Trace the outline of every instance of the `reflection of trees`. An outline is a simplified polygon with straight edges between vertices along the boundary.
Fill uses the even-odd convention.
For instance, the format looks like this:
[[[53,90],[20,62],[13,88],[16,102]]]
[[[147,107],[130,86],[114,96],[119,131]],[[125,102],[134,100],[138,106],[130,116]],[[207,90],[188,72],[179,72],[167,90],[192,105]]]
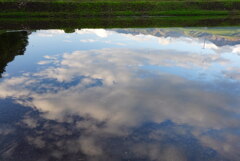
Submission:
[[[22,32],[8,32],[1,34],[0,35],[0,78],[2,77],[2,73],[5,71],[5,67],[6,67],[8,63],[14,60],[15,56],[19,55],[23,55],[25,51],[26,47],[28,43],[28,32],[24,31],[20,31]]]

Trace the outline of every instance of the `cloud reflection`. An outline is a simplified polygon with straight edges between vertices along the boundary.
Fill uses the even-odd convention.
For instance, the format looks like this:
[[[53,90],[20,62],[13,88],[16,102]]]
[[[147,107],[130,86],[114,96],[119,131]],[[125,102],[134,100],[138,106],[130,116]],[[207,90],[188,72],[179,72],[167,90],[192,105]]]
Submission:
[[[212,88],[213,84],[217,87],[223,83],[218,80],[220,76],[211,81],[203,81],[199,74],[198,79],[193,80],[180,73],[165,71],[166,68],[190,70],[194,73],[200,70],[206,73],[212,70],[214,65],[222,66],[217,74],[221,74],[232,61],[219,54],[203,54],[170,50],[136,50],[132,49],[104,48],[105,49],[77,51],[63,54],[60,59],[56,57],[46,57],[47,61],[40,61],[38,65],[45,65],[41,71],[14,77],[7,78],[0,82],[0,99],[13,98],[21,105],[31,107],[39,112],[39,117],[32,117],[28,112],[21,121],[21,126],[30,129],[35,129],[34,133],[25,138],[33,147],[40,149],[51,149],[51,153],[41,160],[47,160],[52,157],[63,160],[66,154],[81,155],[82,160],[121,160],[120,156],[125,159],[134,158],[138,160],[159,160],[163,161],[178,160],[182,161],[189,160],[224,160],[229,158],[236,161],[239,157],[234,149],[240,148],[237,144],[240,139],[235,130],[240,127],[240,114],[238,94],[226,92],[217,88]],[[209,131],[220,131],[225,129],[227,133],[222,133],[218,141]],[[105,37],[109,34],[104,30],[93,30],[99,37]],[[193,154],[203,153],[204,155],[191,156],[189,151]],[[92,30],[80,30],[84,33],[92,32]],[[51,145],[47,143],[51,139]],[[229,81],[227,78],[222,81]]]

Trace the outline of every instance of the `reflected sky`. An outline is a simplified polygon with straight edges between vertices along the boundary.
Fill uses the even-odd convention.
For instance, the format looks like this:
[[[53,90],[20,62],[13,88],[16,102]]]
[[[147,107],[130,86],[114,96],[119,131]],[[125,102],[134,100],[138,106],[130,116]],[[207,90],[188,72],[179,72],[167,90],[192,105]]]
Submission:
[[[67,34],[62,30],[41,30],[29,33],[28,42],[23,56],[16,56],[14,60],[7,65],[0,81],[0,160],[21,160],[26,161],[34,159],[38,161],[63,160],[126,160],[181,161],[238,161],[240,157],[240,107],[239,93],[240,87],[240,62],[239,28],[165,28],[161,29],[83,29]]]

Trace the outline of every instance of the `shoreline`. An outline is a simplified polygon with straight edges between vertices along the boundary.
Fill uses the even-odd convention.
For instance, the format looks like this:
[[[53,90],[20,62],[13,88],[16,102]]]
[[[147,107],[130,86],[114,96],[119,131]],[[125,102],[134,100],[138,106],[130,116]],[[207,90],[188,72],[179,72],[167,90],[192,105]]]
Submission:
[[[208,17],[204,16],[200,16],[188,17],[190,16],[181,17],[175,16],[177,17],[150,17],[152,18],[144,17],[146,18],[140,17],[110,17],[106,18],[100,17],[83,17],[78,19],[50,18],[0,18],[0,29],[4,30],[5,29],[17,30],[26,29],[38,30],[39,29],[66,29],[68,30],[84,28],[143,28],[166,27],[204,27],[227,26],[240,26],[240,16],[235,17],[217,16]]]

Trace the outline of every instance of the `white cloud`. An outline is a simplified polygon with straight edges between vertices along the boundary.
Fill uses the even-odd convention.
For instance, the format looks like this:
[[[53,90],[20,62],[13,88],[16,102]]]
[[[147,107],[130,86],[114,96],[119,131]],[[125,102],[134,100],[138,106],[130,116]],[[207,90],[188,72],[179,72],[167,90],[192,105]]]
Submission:
[[[36,32],[37,36],[44,37],[52,37],[56,35],[60,35],[65,33],[64,30],[39,30]]]
[[[94,34],[98,36],[98,37],[105,38],[109,36],[110,32],[105,30],[106,29],[83,29],[79,30],[75,30],[75,33],[80,34]]]
[[[167,119],[171,119],[175,122],[183,124],[190,124],[194,126],[207,127],[217,129],[227,126],[238,127],[238,120],[230,117],[224,117],[224,111],[239,113],[238,109],[229,106],[229,101],[233,101],[238,102],[235,98],[231,98],[207,91],[202,86],[188,80],[173,75],[165,74],[160,71],[154,73],[154,79],[146,77],[142,78],[138,74],[149,74],[152,72],[139,68],[143,65],[174,66],[189,68],[196,66],[203,68],[208,68],[213,63],[220,63],[227,60],[221,59],[219,55],[204,55],[181,53],[166,51],[151,51],[153,52],[122,49],[118,50],[114,49],[114,54],[112,49],[100,49],[102,50],[79,51],[63,55],[63,60],[59,62],[58,67],[48,67],[42,71],[28,76],[11,78],[0,83],[0,95],[2,98],[11,97],[18,98],[31,96],[32,100],[29,104],[46,113],[45,117],[52,119],[62,119],[67,107],[68,113],[77,114],[81,116],[90,116],[96,120],[101,121],[108,120],[105,132],[114,133],[120,133],[123,125],[131,127],[146,121],[162,122]],[[71,82],[75,77],[82,76],[86,77],[80,83],[66,89],[55,87],[51,87],[47,84],[35,82],[31,82],[31,76],[47,79],[55,79],[60,82]],[[41,87],[56,88],[57,92],[46,91],[45,93],[37,93],[29,89],[29,85]],[[96,83],[97,79],[102,81],[103,85],[90,88],[84,88]],[[205,63],[201,62],[205,59]],[[214,112],[210,110],[214,108]]]
[[[240,54],[240,45],[236,45],[233,49],[233,53]]]
[[[80,42],[87,43],[92,43],[97,41],[98,40],[90,39],[82,39],[84,40],[80,40]]]

